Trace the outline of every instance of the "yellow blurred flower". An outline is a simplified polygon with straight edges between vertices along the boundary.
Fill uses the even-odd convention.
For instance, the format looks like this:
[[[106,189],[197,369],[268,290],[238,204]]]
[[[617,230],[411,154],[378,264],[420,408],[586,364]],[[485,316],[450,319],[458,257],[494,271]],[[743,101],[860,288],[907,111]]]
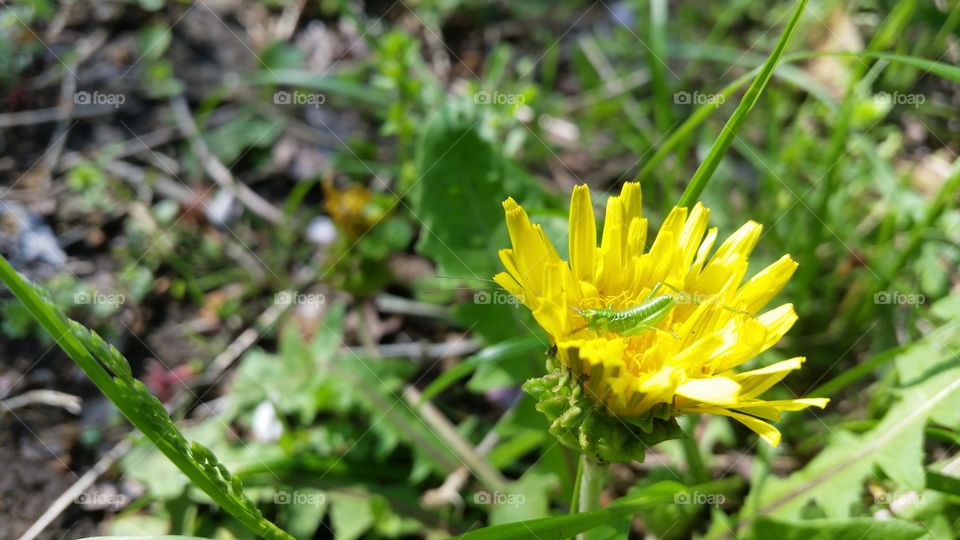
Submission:
[[[372,194],[366,187],[356,184],[351,184],[342,188],[336,187],[330,179],[323,182],[324,199],[323,204],[324,208],[335,224],[351,238],[358,238],[382,218],[382,213],[376,205]]]
[[[791,358],[759,369],[737,373],[734,369],[774,345],[797,320],[791,303],[760,312],[790,279],[797,265],[788,254],[744,282],[750,255],[760,236],[761,225],[748,221],[709,255],[717,239],[717,228],[707,229],[709,210],[698,203],[693,209],[674,207],[646,252],[647,220],[643,217],[639,183],[626,183],[619,196],[608,198],[602,237],[598,248],[596,223],[588,186],[580,185],[573,190],[569,220],[569,263],[561,258],[539,225],[531,223],[525,211],[511,198],[503,202],[512,248],[499,251],[506,270],[494,279],[526,305],[556,346],[558,362],[582,383],[584,394],[608,413],[627,419],[666,414],[704,413],[728,416],[742,423],[773,445],[779,444],[780,432],[767,421],[778,421],[781,411],[796,411],[810,406],[825,407],[829,399],[817,398],[765,401],[758,397],[803,363],[804,357]],[[599,308],[626,309],[641,304],[658,284],[663,284],[655,296],[672,295],[676,303],[654,329],[627,336],[589,327],[578,310]]]

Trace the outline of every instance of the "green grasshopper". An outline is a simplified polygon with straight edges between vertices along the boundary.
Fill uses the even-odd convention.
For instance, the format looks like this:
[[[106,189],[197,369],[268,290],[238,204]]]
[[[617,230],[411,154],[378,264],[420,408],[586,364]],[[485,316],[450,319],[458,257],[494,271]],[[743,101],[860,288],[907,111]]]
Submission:
[[[635,336],[648,331],[658,331],[665,332],[679,340],[677,333],[662,330],[657,326],[680,301],[673,295],[656,295],[663,285],[675,291],[679,295],[685,295],[685,293],[666,283],[660,281],[653,288],[646,298],[638,305],[621,310],[615,310],[609,305],[607,309],[599,308],[580,310],[570,305],[571,309],[586,319],[586,324],[573,332],[579,331],[584,328],[588,328],[594,331],[615,333],[625,337]],[[747,313],[742,310],[726,307],[734,312]]]

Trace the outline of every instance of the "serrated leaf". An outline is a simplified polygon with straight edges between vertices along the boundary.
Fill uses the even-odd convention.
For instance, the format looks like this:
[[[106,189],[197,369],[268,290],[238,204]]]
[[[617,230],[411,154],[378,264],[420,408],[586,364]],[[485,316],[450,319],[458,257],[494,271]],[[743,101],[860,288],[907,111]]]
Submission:
[[[417,184],[413,185],[412,210],[424,225],[417,246],[418,251],[436,261],[442,274],[462,276],[492,276],[496,269],[495,263],[498,246],[506,245],[501,204],[509,195],[522,199],[527,195],[539,193],[539,187],[520,166],[502,154],[499,146],[481,131],[483,115],[477,108],[466,102],[451,102],[437,111],[426,123],[417,148]],[[491,231],[501,231],[500,235],[492,238]]]
[[[873,473],[874,467],[878,467],[903,489],[922,490],[926,484],[922,449],[925,426],[929,420],[939,418],[939,411],[953,409],[960,389],[960,356],[955,351],[960,339],[958,324],[947,324],[901,353],[902,363],[898,363],[900,384],[896,391],[900,398],[873,429],[861,436],[837,430],[829,445],[805,467],[785,478],[769,478],[750,496],[760,513],[786,518],[798,517],[808,501],[815,501],[826,515],[834,518],[850,516],[852,506],[862,497],[864,481]]]

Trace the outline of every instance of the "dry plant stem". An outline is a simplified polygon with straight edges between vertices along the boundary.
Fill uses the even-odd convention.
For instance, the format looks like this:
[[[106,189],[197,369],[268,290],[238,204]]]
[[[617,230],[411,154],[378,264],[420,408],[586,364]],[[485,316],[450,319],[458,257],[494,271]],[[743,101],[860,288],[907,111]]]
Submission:
[[[244,184],[237,182],[229,170],[209,149],[199,133],[188,106],[183,96],[177,96],[171,100],[173,113],[178,127],[189,140],[193,150],[197,155],[208,175],[219,185],[229,191],[254,213],[273,224],[280,224],[283,220],[283,212],[260,196]]]
[[[30,405],[40,404],[62,408],[73,414],[79,414],[81,410],[82,401],[79,397],[69,394],[52,390],[32,390],[4,400],[1,403],[0,416],[14,409]]]
[[[467,339],[459,339],[453,342],[430,343],[422,342],[383,344],[376,345],[375,349],[378,356],[386,358],[403,358],[418,361],[435,360],[449,356],[463,356],[472,354],[480,350],[482,346],[478,341]],[[370,347],[365,346],[361,347],[348,347],[347,350],[353,353],[370,352]]]
[[[609,464],[598,462],[585,454],[581,453],[578,484],[579,488],[577,509],[578,513],[595,511],[600,509],[600,498],[604,485]],[[590,530],[578,535],[577,540],[591,540],[592,536]]]
[[[447,477],[440,487],[426,491],[421,499],[425,507],[434,508],[447,504],[455,506],[459,510],[463,511],[464,503],[460,493],[470,476],[469,468],[463,465]],[[491,430],[484,437],[475,449],[477,455],[482,458],[499,443],[500,438],[495,431]]]
[[[504,489],[508,482],[489,462],[476,452],[470,443],[457,431],[455,426],[430,402],[422,400],[420,393],[415,387],[408,385],[404,388],[403,397],[410,406],[461,460],[463,466],[467,467],[475,476],[489,488],[498,491]]]

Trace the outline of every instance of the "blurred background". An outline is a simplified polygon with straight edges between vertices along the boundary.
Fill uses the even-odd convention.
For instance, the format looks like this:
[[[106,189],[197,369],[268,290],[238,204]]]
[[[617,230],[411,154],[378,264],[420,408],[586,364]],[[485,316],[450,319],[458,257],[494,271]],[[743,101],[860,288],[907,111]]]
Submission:
[[[628,0],[511,2],[467,0],[113,0],[98,2],[25,0],[0,3],[0,251],[18,270],[45,287],[69,314],[116,345],[190,438],[204,442],[239,476],[264,513],[299,538],[437,538],[484,526],[566,512],[577,457],[557,442],[518,385],[542,371],[548,341],[524,308],[488,280],[501,269],[495,253],[508,245],[500,202],[513,195],[566,254],[566,204],[573,185],[589,183],[600,218],[606,196],[639,178],[652,229],[671,208],[790,18],[794,2]],[[649,452],[646,462],[614,466],[607,500],[657,480],[721,480],[723,499],[658,508],[623,523],[620,533],[661,538],[748,536],[758,515],[896,517],[922,524],[935,538],[957,537],[960,421],[945,382],[960,378],[958,318],[960,79],[862,52],[893,53],[955,67],[960,61],[960,3],[937,0],[810,1],[788,53],[767,88],[702,197],[723,238],[749,219],[765,225],[750,274],[789,252],[801,266],[779,300],[794,303],[801,319],[784,341],[749,366],[803,354],[808,364],[769,396],[831,395],[828,409],[794,414],[781,422],[785,442],[775,452],[723,417],[687,419],[695,445],[670,440]],[[102,534],[191,534],[220,538],[253,538],[145,443],[6,290],[0,298],[0,538],[77,538]]]

